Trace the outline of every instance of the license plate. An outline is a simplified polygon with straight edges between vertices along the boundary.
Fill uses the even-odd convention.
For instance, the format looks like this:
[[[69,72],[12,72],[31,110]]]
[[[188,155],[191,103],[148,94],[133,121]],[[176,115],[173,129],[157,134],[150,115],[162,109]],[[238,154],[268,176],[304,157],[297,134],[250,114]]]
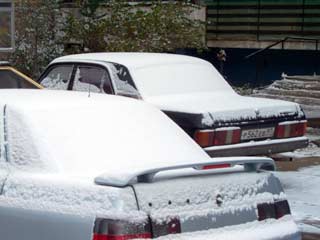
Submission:
[[[246,130],[242,130],[241,136],[241,140],[259,139],[264,138],[269,138],[274,136],[275,127],[270,127],[268,128],[250,129]]]

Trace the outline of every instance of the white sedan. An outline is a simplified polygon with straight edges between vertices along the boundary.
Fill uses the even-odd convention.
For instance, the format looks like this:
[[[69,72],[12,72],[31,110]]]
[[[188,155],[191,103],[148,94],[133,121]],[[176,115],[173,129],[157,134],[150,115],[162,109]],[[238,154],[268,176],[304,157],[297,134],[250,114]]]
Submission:
[[[267,158],[246,157],[220,158],[212,159],[173,122],[160,111],[145,103],[127,98],[75,92],[24,90],[0,90],[0,238],[7,240],[65,240],[69,239],[86,240],[117,240],[143,238],[184,239],[300,239],[300,234],[291,216],[289,206],[279,181],[272,173],[261,170],[263,168],[275,169],[273,161]]]
[[[201,59],[187,56],[171,54],[137,53],[93,53],[64,56],[56,59],[51,62],[38,81],[45,87],[52,89],[57,89],[104,93],[127,96],[144,100],[158,107],[174,121],[200,145],[211,156],[268,155],[274,153],[290,151],[308,146],[308,139],[304,136],[307,124],[304,113],[298,104],[285,101],[239,96],[210,63]],[[105,110],[102,106],[101,111]]]

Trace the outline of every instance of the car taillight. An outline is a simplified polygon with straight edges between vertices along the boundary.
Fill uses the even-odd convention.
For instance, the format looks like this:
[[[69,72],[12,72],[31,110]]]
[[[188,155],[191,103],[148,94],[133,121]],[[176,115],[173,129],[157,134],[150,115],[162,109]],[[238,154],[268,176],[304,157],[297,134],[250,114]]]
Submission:
[[[276,216],[274,204],[268,203],[258,204],[258,220],[261,221],[270,218],[275,218]]]
[[[138,239],[136,238],[142,239],[151,238],[151,230],[149,222],[139,222],[135,223],[123,220],[115,220],[111,219],[97,218],[95,221],[94,229],[93,240],[121,240]]]
[[[277,127],[276,126],[275,137],[278,138],[283,138],[296,137],[305,135],[307,127],[307,121],[305,120],[301,121],[297,121],[285,122],[279,123]]]
[[[207,147],[212,145],[214,137],[214,130],[199,130],[195,132],[194,136],[194,140],[202,147]]]
[[[276,218],[278,219],[286,215],[291,214],[291,213],[288,201],[284,200],[285,201],[279,201],[275,202],[275,206]]]
[[[213,165],[206,165],[201,168],[203,170],[219,169],[223,168],[227,168],[231,167],[231,164],[215,164]]]
[[[239,143],[240,141],[240,132],[241,132],[240,128],[222,128],[220,129],[216,129],[215,132],[214,141],[213,145],[217,146],[218,145],[225,145]]]
[[[216,146],[221,145],[225,145],[239,143],[240,141],[241,135],[241,131],[239,127],[230,127],[226,128],[219,128],[212,130],[199,130],[195,132],[194,136],[194,140],[202,147]]]
[[[171,217],[162,222],[154,221],[150,218],[143,222],[131,222],[124,220],[119,220],[100,218],[96,218],[94,228],[93,240],[118,240],[141,239],[147,239],[154,238],[171,234],[181,233],[181,226],[179,218],[175,217]]]
[[[266,203],[258,204],[257,209],[258,207],[258,220],[261,221],[269,218],[273,218],[278,219],[286,215],[291,214],[289,205],[286,199],[281,201],[277,201],[274,203]]]

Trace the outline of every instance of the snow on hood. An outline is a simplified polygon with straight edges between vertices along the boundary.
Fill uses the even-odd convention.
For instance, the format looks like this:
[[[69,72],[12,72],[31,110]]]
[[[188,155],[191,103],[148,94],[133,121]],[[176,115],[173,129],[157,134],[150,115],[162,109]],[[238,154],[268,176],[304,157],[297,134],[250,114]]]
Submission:
[[[216,122],[225,121],[223,122],[238,121],[240,120],[245,121],[252,120],[261,118],[265,118],[289,116],[303,116],[303,113],[299,105],[295,103],[285,101],[241,96],[235,93],[228,91],[224,91],[219,93],[214,92],[198,93],[192,93],[176,95],[169,95],[152,97],[148,97],[144,100],[157,106],[164,111],[169,111],[190,113],[203,115],[202,124],[207,126],[211,126]]]

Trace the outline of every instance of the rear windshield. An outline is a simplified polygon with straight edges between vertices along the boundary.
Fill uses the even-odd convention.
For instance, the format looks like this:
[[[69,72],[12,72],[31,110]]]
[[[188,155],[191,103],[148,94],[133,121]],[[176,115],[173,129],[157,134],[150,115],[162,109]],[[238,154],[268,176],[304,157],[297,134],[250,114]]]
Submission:
[[[142,96],[158,96],[170,94],[199,93],[197,92],[227,91],[232,91],[230,86],[223,78],[214,67],[206,64],[173,64],[169,65],[151,66],[134,70],[134,76],[135,82]]]

